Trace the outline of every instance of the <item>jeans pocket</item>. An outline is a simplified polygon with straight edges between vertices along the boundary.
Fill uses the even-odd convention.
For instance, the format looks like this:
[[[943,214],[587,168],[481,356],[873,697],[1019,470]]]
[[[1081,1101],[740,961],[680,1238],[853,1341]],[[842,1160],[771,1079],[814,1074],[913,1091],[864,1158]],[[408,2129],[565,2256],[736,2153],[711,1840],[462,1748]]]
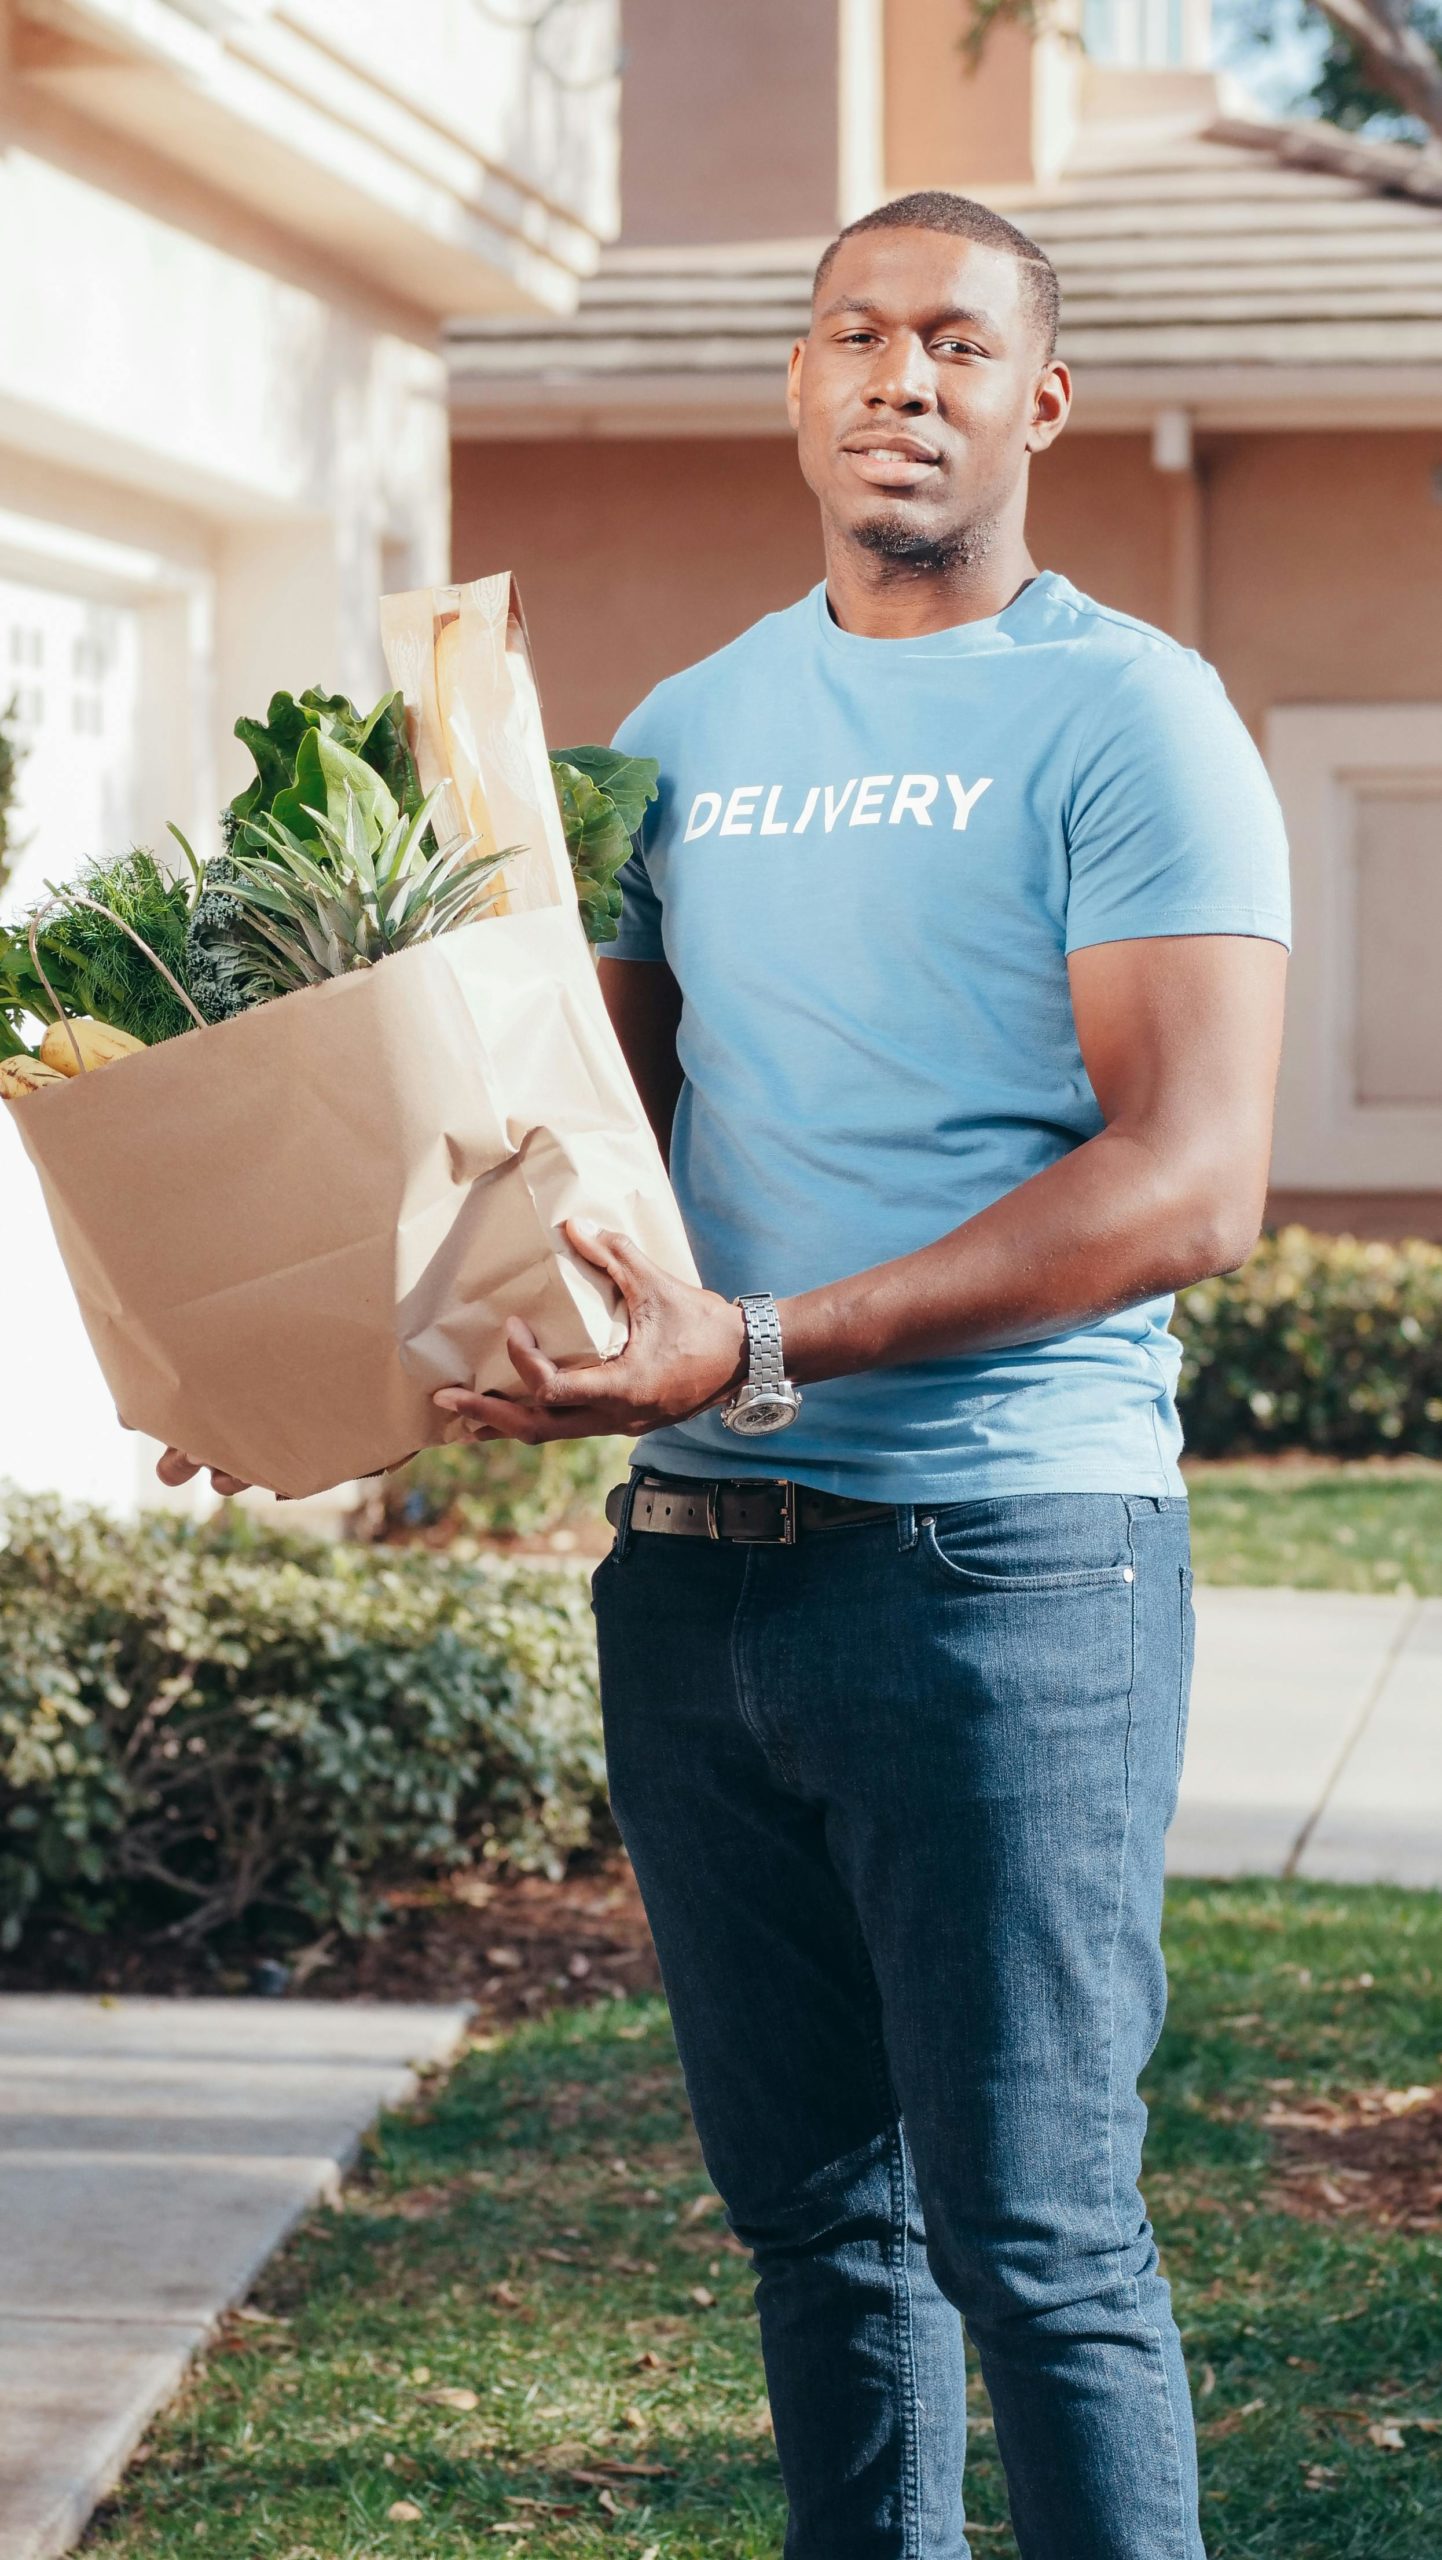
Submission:
[[[947,1584],[977,1593],[1016,1594],[1122,1589],[1133,1581],[1126,1509],[1122,1500],[1107,1496],[1056,1497],[1043,1495],[964,1504],[921,1516],[919,1548],[931,1572]]]

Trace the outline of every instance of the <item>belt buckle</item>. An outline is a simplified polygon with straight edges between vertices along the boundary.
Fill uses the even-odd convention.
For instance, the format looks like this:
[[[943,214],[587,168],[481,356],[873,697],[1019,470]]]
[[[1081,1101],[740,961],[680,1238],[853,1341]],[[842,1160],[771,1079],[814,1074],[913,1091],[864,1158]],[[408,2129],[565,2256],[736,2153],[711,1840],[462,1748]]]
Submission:
[[[790,1547],[796,1543],[797,1531],[797,1489],[793,1480],[777,1479],[771,1481],[782,1496],[782,1524],[780,1538],[776,1542]]]

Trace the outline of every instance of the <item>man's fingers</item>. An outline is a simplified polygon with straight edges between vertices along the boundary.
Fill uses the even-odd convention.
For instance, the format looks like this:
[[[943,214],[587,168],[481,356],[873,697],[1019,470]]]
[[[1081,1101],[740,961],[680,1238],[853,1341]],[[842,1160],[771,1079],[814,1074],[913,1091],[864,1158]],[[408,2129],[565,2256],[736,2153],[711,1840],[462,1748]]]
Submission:
[[[601,1230],[592,1220],[574,1219],[566,1221],[566,1232],[575,1249],[585,1259],[606,1271],[631,1307],[642,1297],[650,1294],[663,1274],[630,1238],[619,1232]]]
[[[171,1488],[178,1488],[194,1478],[201,1470],[201,1463],[193,1460],[174,1447],[167,1447],[156,1463],[156,1474],[160,1481]]]
[[[530,1395],[543,1398],[552,1394],[561,1374],[541,1350],[531,1329],[519,1320],[512,1320],[507,1329],[507,1344],[511,1359],[518,1376]]]
[[[176,1448],[168,1447],[156,1464],[157,1477],[170,1488],[180,1488],[206,1470],[205,1462],[195,1460]],[[240,1479],[222,1470],[209,1469],[211,1485],[218,1495],[229,1498],[250,1489],[248,1480]]]
[[[462,1421],[471,1437],[496,1436],[526,1439],[532,1426],[542,1420],[541,1408],[537,1405],[491,1393],[461,1389],[443,1389],[434,1394],[433,1402]]]
[[[486,1400],[479,1391],[457,1386],[437,1390],[433,1395],[433,1403],[444,1412],[466,1422],[484,1418],[479,1409]]]
[[[556,1441],[569,1441],[601,1436],[608,1437],[631,1428],[613,1407],[588,1406],[549,1408],[533,1405],[505,1406],[505,1400],[497,1399],[495,1403],[512,1417],[481,1436],[509,1439],[533,1446]]]
[[[610,1435],[630,1427],[625,1419],[624,1398],[620,1415],[614,1402],[588,1403],[558,1407],[461,1389],[440,1390],[433,1399],[463,1422],[468,1439],[509,1439],[533,1446],[545,1441]],[[610,1372],[599,1372],[609,1387]]]

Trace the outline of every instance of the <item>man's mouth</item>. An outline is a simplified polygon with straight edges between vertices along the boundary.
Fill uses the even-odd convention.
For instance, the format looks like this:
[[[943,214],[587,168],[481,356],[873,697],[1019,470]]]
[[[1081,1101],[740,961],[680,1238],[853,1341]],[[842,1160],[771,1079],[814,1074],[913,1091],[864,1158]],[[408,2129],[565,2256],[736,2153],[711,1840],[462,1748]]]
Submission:
[[[934,449],[915,439],[880,436],[851,439],[842,449],[850,466],[867,485],[890,490],[909,490],[918,487],[940,467],[940,458]]]

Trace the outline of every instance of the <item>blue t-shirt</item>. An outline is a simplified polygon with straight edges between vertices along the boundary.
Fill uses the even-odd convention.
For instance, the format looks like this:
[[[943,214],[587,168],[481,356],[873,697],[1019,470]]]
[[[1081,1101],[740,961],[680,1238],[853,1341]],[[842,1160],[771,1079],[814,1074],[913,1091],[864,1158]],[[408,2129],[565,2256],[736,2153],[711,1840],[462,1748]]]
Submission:
[[[1263,764],[1213,671],[1193,653],[1044,572],[997,617],[914,639],[849,635],[830,616],[824,586],[657,688],[620,729],[617,745],[660,760],[660,795],[628,866],[618,959],[668,962],[683,995],[678,1048],[685,1079],[672,1138],[671,1176],[704,1282],[729,1297],[757,1288],[784,1298],[930,1244],[1098,1132],[1103,1121],[1078,1048],[1065,959],[1086,946],[1152,936],[1221,934],[1289,938],[1285,831]],[[776,1476],[869,1500],[935,1503],[1030,1491],[1177,1493],[1176,1345],[1165,1297],[1042,1341],[808,1384],[798,1420],[774,1439],[747,1443],[711,1413],[647,1436],[640,1456],[672,1475]]]

